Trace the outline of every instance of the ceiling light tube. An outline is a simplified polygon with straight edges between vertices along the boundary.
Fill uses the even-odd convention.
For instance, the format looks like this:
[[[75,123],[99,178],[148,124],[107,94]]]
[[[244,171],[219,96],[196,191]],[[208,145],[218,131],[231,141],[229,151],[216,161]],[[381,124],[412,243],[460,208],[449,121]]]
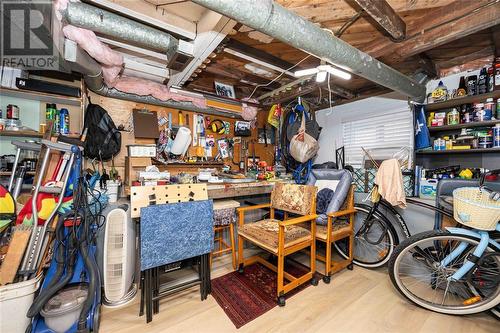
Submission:
[[[325,81],[327,76],[327,72],[325,71],[319,71],[316,76],[316,82],[321,83]]]
[[[352,76],[350,73],[346,72],[330,66],[326,66],[329,67],[325,70],[327,71],[331,74],[336,76],[345,80],[350,80]]]
[[[319,71],[319,69],[317,68],[309,68],[311,69],[307,69],[296,71],[294,74],[295,77],[299,77],[309,75],[317,74]]]

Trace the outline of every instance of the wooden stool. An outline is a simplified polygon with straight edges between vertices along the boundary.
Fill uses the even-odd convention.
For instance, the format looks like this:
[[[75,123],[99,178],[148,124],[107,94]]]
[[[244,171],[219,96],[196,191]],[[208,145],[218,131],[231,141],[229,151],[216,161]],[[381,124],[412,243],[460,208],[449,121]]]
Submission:
[[[210,268],[212,261],[212,257],[231,252],[233,269],[236,269],[236,253],[235,249],[234,226],[235,220],[236,218],[235,209],[240,206],[239,202],[234,200],[215,200],[213,204],[214,216],[214,248],[210,257]],[[230,244],[227,244],[224,240],[224,230],[229,230]]]

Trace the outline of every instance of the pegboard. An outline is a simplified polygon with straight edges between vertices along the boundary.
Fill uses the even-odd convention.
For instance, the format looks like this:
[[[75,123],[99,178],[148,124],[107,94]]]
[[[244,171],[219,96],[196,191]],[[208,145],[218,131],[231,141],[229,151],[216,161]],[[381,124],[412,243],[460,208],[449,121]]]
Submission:
[[[140,218],[140,208],[152,205],[185,202],[191,201],[208,200],[207,184],[177,184],[175,185],[151,186],[133,186],[130,191],[131,209],[131,218]]]

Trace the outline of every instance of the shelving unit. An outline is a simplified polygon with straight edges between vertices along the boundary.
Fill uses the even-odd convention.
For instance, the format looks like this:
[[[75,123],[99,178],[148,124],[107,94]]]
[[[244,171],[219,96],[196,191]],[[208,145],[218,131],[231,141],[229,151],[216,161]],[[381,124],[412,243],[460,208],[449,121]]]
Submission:
[[[471,96],[467,96],[459,98],[451,99],[446,101],[433,103],[429,103],[426,107],[427,111],[433,111],[451,108],[459,105],[483,102],[488,98],[500,98],[500,90],[494,91],[490,93],[478,95]]]
[[[10,171],[0,171],[0,176],[9,176],[13,173]],[[28,171],[27,170],[26,175],[35,175],[35,171]]]
[[[67,105],[80,106],[82,102],[82,98],[53,94],[31,91],[1,87],[0,90],[0,94],[11,97],[21,98],[49,103],[63,104]]]
[[[500,148],[479,148],[477,149],[463,149],[435,150],[426,150],[416,151],[417,156],[418,155],[423,155],[438,154],[442,155],[447,154],[461,154],[466,153],[470,154],[477,153],[500,153]]]
[[[443,167],[449,165],[459,165],[462,167],[483,167],[491,169],[500,163],[500,148],[480,148],[478,149],[453,149],[437,151],[431,150],[421,150],[415,152],[416,160],[416,164],[429,168]],[[426,119],[430,112],[443,111],[448,111],[452,108],[465,104],[484,102],[489,98],[493,98],[495,102],[500,96],[500,90],[485,94],[462,97],[440,102],[426,104]],[[500,123],[500,119],[486,121],[465,123],[454,125],[448,125],[433,127],[429,127],[429,131],[432,137],[436,138],[445,135],[459,134],[463,128],[490,128]]]
[[[495,126],[495,124],[500,123],[500,120],[489,120],[491,121],[475,122],[465,123],[454,125],[437,126],[433,127],[429,127],[429,132],[432,133],[434,132],[449,131],[465,128],[489,127]]]
[[[38,138],[42,138],[43,136],[43,134],[39,132],[33,131],[0,131],[0,138],[1,136],[10,137],[25,137]]]

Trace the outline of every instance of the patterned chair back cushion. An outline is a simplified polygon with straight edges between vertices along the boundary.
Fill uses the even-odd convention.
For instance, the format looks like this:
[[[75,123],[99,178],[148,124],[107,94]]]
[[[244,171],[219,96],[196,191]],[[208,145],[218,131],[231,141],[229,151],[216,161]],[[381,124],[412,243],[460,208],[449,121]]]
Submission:
[[[303,215],[315,214],[316,208],[316,195],[317,187],[310,185],[301,185],[282,183],[276,183],[271,195],[271,206],[276,209],[283,210],[292,213]]]

